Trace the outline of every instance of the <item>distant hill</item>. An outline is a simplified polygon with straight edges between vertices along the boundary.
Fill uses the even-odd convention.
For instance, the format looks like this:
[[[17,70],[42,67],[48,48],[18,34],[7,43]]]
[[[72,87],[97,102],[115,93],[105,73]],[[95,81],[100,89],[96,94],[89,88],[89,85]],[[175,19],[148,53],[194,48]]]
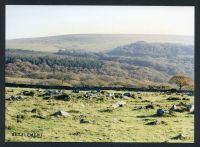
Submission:
[[[121,46],[132,43],[142,40],[143,41],[151,42],[170,43],[179,43],[187,45],[193,45],[194,43],[194,37],[190,36],[167,35],[149,35],[145,34],[141,35],[135,34],[76,34],[72,35],[68,35],[52,36],[48,37],[28,38],[16,39],[6,40],[6,48],[17,49],[21,49],[39,51],[57,52],[59,49],[80,50],[90,51],[97,52],[102,52],[110,50],[119,46]]]
[[[144,41],[137,41],[137,42],[122,46],[116,48],[108,52],[107,54],[111,56],[116,56],[135,57],[146,56],[151,57],[166,57],[170,58],[180,56],[194,56],[194,46],[192,45],[173,44],[171,43],[148,43]]]
[[[183,73],[188,75],[192,77],[194,76],[194,46],[192,45],[173,44],[171,43],[148,43],[143,41],[139,41],[139,42],[132,43],[127,45],[115,48],[113,50],[109,51],[106,53],[107,57],[110,60],[137,66],[142,67],[147,67],[172,76],[178,73]]]

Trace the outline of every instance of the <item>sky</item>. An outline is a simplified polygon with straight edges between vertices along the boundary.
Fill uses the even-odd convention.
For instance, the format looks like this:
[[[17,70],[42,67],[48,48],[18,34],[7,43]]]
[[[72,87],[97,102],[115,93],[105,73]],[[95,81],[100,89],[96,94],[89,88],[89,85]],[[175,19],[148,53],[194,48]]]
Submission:
[[[39,37],[59,35],[70,34],[148,34],[185,35],[194,36],[194,7],[190,6],[184,7],[186,6],[63,6],[21,5],[6,5],[6,39],[24,38]]]

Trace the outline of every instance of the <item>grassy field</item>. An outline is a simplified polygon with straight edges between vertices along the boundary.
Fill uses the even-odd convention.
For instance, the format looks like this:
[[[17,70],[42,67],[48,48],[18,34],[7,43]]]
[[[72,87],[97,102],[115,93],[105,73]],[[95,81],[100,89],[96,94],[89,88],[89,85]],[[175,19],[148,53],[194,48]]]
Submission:
[[[90,99],[82,98],[85,92],[74,93],[70,91],[63,91],[71,97],[69,101],[60,100],[53,98],[44,95],[45,91],[46,90],[14,88],[6,88],[6,128],[5,132],[6,142],[18,141],[49,142],[182,142],[180,143],[187,142],[194,143],[194,114],[186,111],[180,112],[175,112],[172,114],[164,116],[155,116],[156,111],[160,108],[168,110],[175,104],[177,105],[181,103],[194,104],[194,97],[181,94],[173,94],[145,92],[133,92],[134,97],[130,98],[111,98],[105,95],[100,95]],[[29,91],[33,91],[34,96],[23,96],[23,100],[8,100],[12,96],[20,95],[24,90]],[[12,136],[12,132],[21,133],[34,133],[32,132],[42,133],[42,137]],[[58,111],[64,111],[69,113],[69,116],[65,117],[61,116],[62,117],[49,116]],[[113,108],[112,105],[118,101],[123,101],[127,103],[122,107]],[[166,99],[170,97],[185,98],[189,98],[189,100],[176,100],[170,101]],[[140,107],[149,105],[150,103],[154,107],[150,109],[139,109]],[[80,123],[80,119],[82,117],[90,123]],[[110,93],[124,93],[124,91],[106,91]],[[161,123],[153,125],[147,124],[159,120]],[[177,137],[180,133],[182,137]]]

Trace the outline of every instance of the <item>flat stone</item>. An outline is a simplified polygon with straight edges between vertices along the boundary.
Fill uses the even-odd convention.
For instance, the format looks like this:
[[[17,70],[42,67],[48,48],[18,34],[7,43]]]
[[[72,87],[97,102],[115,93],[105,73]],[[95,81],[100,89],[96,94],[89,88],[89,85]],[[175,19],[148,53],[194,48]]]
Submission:
[[[120,101],[116,103],[111,106],[115,108],[119,107],[122,107],[127,103],[123,101]]]
[[[51,116],[57,116],[57,117],[61,116],[68,117],[69,115],[69,113],[64,111],[59,111],[57,112],[53,113],[55,114],[51,114]]]

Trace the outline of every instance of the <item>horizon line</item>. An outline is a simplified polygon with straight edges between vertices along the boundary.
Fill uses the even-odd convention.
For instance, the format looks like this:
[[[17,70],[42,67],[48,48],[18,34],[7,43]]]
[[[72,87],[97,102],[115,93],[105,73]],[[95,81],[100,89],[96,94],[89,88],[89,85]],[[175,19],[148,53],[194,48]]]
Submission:
[[[5,40],[12,40],[23,39],[27,39],[42,38],[53,37],[57,36],[61,36],[74,35],[155,35],[170,36],[181,36],[190,37],[194,37],[194,35],[177,34],[142,34],[126,33],[79,33],[81,34],[77,33],[72,33],[70,34],[64,34],[52,35],[42,36],[34,37],[30,37],[14,38],[5,38]]]

